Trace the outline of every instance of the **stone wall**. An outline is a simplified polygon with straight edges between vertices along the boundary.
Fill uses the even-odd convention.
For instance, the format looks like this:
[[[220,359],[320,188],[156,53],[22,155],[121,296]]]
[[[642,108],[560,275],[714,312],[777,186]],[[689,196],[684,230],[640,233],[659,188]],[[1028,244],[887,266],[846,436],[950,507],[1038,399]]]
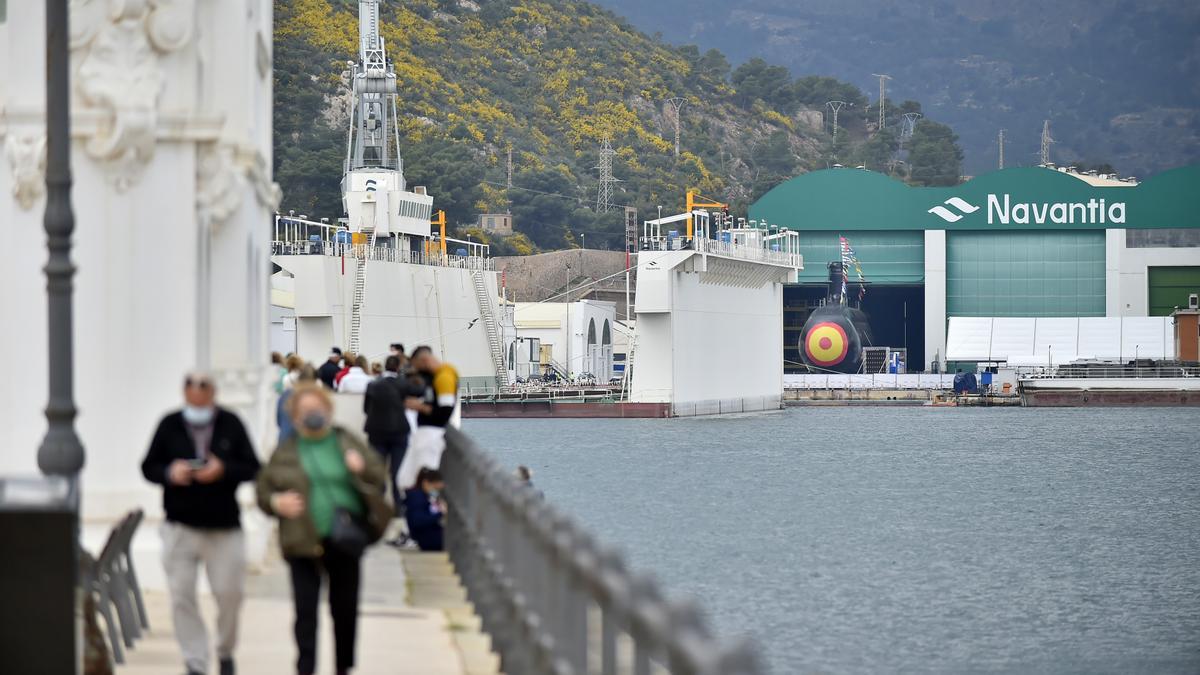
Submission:
[[[623,295],[625,281],[622,272],[625,268],[625,253],[621,251],[582,249],[572,249],[525,256],[496,257],[496,269],[505,273],[509,300],[526,301],[541,301],[564,291],[612,275],[617,276],[558,299],[565,301],[594,296],[599,291],[604,297],[599,299],[613,300],[609,295],[618,292]],[[636,285],[636,268],[630,282]],[[636,253],[630,263],[636,266]]]

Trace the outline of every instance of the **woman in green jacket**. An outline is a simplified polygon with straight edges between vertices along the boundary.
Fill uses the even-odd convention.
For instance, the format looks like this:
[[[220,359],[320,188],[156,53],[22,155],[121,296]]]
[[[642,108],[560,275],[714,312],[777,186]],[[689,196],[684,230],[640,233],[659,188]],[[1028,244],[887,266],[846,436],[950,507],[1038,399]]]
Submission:
[[[287,405],[298,435],[282,442],[259,475],[257,486],[258,503],[264,512],[279,518],[279,538],[284,558],[289,565],[295,610],[294,634],[298,650],[297,672],[301,675],[312,675],[316,670],[317,615],[322,573],[328,577],[330,606],[334,630],[337,674],[343,675],[353,668],[358,611],[361,551],[344,536],[348,527],[365,535],[365,541],[374,542],[382,535],[393,515],[383,496],[386,483],[386,472],[376,453],[368,451],[359,439],[332,424],[333,403],[328,393],[314,385],[296,386]]]

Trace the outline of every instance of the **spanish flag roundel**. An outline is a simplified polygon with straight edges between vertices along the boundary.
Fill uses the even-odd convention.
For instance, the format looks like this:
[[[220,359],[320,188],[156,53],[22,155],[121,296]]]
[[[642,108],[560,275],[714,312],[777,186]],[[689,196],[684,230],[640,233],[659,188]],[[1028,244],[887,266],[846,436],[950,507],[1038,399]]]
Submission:
[[[822,322],[815,325],[809,332],[805,340],[805,351],[810,361],[815,365],[829,367],[840,363],[847,357],[849,342],[845,330],[835,322]]]

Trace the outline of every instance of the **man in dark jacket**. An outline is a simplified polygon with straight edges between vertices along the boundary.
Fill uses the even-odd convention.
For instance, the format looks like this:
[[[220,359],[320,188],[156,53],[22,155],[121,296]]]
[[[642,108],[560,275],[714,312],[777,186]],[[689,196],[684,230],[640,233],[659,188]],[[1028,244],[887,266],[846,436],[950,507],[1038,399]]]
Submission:
[[[383,375],[369,384],[364,397],[364,412],[366,416],[364,430],[371,445],[388,465],[392,483],[393,504],[398,514],[402,514],[404,504],[396,478],[407,447],[410,429],[405,413],[406,381],[398,376],[402,366],[400,357],[393,355],[386,358]]]
[[[203,563],[218,607],[217,648],[221,675],[234,675],[232,654],[237,640],[238,622],[246,568],[244,540],[235,493],[239,483],[253,480],[261,466],[238,415],[215,405],[215,385],[210,375],[194,372],[185,378],[185,408],[165,416],[158,426],[141,468],[146,480],[163,485],[163,560],[170,593],[175,633],[188,673],[207,673],[210,647],[196,596],[197,569]]]
[[[341,363],[343,355],[341,349],[335,346],[331,350],[331,352],[326,362],[319,367],[318,372],[318,379],[331,391],[335,390],[335,378],[342,368]]]

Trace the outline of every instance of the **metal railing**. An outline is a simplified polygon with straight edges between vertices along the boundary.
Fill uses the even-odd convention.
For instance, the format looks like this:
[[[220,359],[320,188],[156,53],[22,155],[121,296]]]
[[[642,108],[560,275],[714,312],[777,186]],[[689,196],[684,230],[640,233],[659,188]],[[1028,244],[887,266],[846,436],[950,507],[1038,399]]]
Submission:
[[[710,239],[696,238],[697,249],[703,252],[730,257],[781,265],[803,269],[803,258],[801,254],[774,250],[758,246],[752,246]]]
[[[381,261],[491,271],[495,271],[495,263],[493,259],[474,256],[444,255],[437,253],[427,255],[420,251],[414,251],[385,246],[347,243],[332,241],[272,241],[272,255],[321,255],[335,257],[343,256],[371,261]]]
[[[321,255],[335,257],[353,257],[366,260],[495,271],[495,262],[489,255],[489,245],[447,238],[447,242],[457,245],[453,250],[466,249],[469,255],[445,254],[440,253],[440,244],[434,239],[435,248],[428,253],[382,244],[369,246],[365,243],[353,243],[352,234],[343,226],[313,221],[292,216],[276,216],[272,244],[272,255]]]
[[[1048,367],[1021,368],[1017,370],[1018,376],[1025,379],[1062,378],[1073,379],[1095,379],[1099,378],[1112,379],[1139,378],[1193,378],[1200,377],[1200,366],[1177,363],[1158,363],[1152,362],[1143,364],[1081,365],[1070,364]]]
[[[683,675],[754,675],[761,672],[756,648],[747,640],[728,642],[714,639],[694,602],[666,601],[651,578],[630,573],[618,553],[602,544],[531,489],[524,486],[460,432],[448,428],[441,468],[445,478],[448,507],[446,533],[447,550],[507,674],[566,675],[668,672]]]

